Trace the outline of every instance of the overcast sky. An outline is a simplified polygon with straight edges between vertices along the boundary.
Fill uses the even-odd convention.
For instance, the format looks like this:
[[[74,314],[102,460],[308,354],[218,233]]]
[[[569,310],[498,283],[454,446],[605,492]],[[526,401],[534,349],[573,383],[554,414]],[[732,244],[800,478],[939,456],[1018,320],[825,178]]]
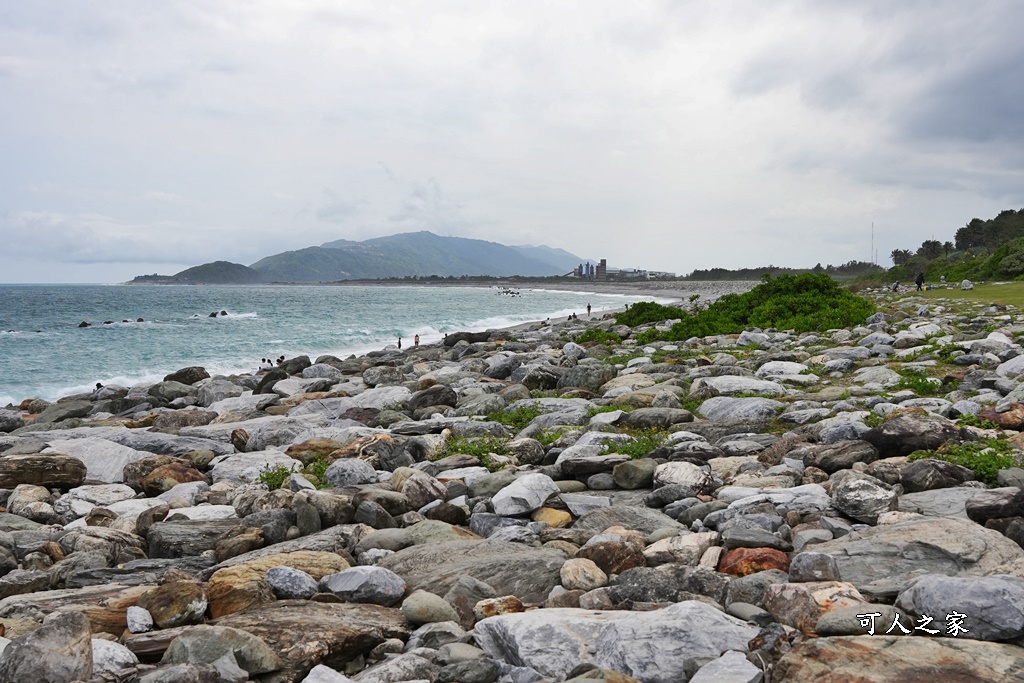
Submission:
[[[798,266],[871,259],[871,224],[880,263],[895,248],[915,248],[925,239],[949,240],[969,220],[1024,206],[1024,3],[1012,1],[623,2],[619,0],[467,2],[136,0],[0,0],[0,282],[112,282],[221,259],[250,264],[264,256],[340,238],[359,239],[417,230],[517,244],[546,244],[617,265],[688,273],[697,267]]]

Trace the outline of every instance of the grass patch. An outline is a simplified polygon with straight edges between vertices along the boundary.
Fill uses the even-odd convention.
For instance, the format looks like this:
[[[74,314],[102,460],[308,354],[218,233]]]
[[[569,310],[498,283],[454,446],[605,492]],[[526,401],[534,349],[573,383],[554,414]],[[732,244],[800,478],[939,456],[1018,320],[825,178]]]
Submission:
[[[603,454],[610,454],[615,453],[627,455],[634,459],[643,457],[660,447],[664,443],[667,433],[661,430],[651,428],[633,431],[625,430],[633,439],[625,442],[607,442],[604,446]]]
[[[901,380],[890,389],[893,391],[910,390],[920,397],[936,396],[956,389],[955,383],[943,384],[930,378],[923,370],[916,368],[900,368],[895,371],[901,376]]]
[[[566,430],[560,429],[555,430],[543,430],[533,438],[542,444],[545,448],[549,447],[562,436],[563,436]]]
[[[917,451],[908,456],[911,461],[933,458],[960,465],[972,470],[979,480],[991,487],[997,485],[997,474],[1000,469],[1018,467],[1024,464],[1021,454],[1008,441],[996,439],[986,439],[978,442],[968,442],[961,444],[946,444],[933,451]]]
[[[614,412],[620,410],[627,410],[621,407],[613,405],[604,405],[588,409],[586,414],[588,419],[593,417],[598,414]]]
[[[297,465],[290,468],[280,465],[272,467],[268,465],[261,469],[257,481],[266,485],[272,491],[282,487],[291,474],[299,474],[306,478],[318,489],[326,487],[323,482],[325,473],[330,464],[324,457],[318,456],[312,460],[302,469]]]
[[[460,437],[456,436],[448,440],[436,459],[456,454],[465,454],[480,458],[493,454],[504,455],[508,453],[507,439],[492,437]]]
[[[961,416],[957,419],[957,423],[962,426],[970,426],[983,429],[1001,429],[1001,427],[996,423],[990,420],[982,419],[975,415],[966,414]]]
[[[508,409],[492,412],[487,415],[487,419],[491,421],[500,423],[513,429],[520,430],[524,428],[537,417],[542,414],[540,408],[534,404],[513,409]]]
[[[1024,282],[1009,282],[1002,284],[976,284],[975,289],[968,291],[960,291],[958,283],[948,289],[940,288],[922,292],[914,292],[914,294],[930,299],[946,298],[981,304],[1006,304],[1020,307],[1024,306]]]

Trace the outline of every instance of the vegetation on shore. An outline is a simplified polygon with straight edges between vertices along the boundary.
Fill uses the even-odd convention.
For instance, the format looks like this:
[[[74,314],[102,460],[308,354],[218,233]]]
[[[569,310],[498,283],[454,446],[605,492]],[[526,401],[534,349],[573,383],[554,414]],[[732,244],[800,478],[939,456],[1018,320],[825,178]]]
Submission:
[[[777,278],[765,277],[760,285],[743,294],[729,294],[691,313],[679,308],[644,302],[636,304],[616,316],[616,322],[634,327],[640,324],[679,319],[671,328],[645,339],[648,343],[657,340],[679,341],[702,336],[739,333],[751,327],[793,330],[800,332],[824,330],[862,324],[876,309],[871,302],[848,291],[826,275],[809,273],[800,275],[784,275]]]

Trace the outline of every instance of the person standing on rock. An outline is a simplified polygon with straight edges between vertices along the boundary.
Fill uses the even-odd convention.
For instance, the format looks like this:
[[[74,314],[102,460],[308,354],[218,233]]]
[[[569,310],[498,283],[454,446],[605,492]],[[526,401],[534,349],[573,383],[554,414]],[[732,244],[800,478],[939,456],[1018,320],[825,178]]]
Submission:
[[[401,349],[402,347],[402,342],[401,337],[398,337],[398,341],[397,343],[398,349]]]
[[[590,317],[591,313],[591,305],[589,302],[587,305],[587,316]]]
[[[420,339],[418,334],[414,336],[414,346],[417,347],[419,346]]]
[[[915,280],[916,285],[917,287],[917,291],[922,291],[925,278],[923,272],[920,272]]]

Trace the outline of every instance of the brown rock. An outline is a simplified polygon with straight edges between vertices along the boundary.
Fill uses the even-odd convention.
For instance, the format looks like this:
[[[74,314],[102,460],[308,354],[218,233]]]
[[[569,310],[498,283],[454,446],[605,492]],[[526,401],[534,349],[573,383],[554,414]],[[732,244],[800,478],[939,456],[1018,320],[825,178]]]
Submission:
[[[350,564],[335,553],[315,551],[298,551],[267,556],[218,570],[210,577],[208,588],[210,603],[210,614],[214,618],[257,607],[275,600],[274,594],[264,579],[267,571],[275,566],[286,566],[306,572],[318,580],[326,575],[340,572],[349,568]]]
[[[264,547],[264,539],[262,529],[255,527],[245,527],[217,542],[214,549],[216,562],[220,563],[248,552]]]
[[[198,583],[181,581],[162,584],[139,597],[137,605],[148,610],[159,628],[170,628],[202,622],[208,604],[205,591]]]
[[[246,445],[248,441],[249,436],[246,430],[239,428],[235,428],[230,435],[230,441],[233,447],[239,452],[245,452]]]
[[[531,516],[532,521],[545,523],[554,528],[563,528],[568,526],[572,521],[572,516],[568,512],[547,507],[543,507],[534,511]]]
[[[180,462],[177,458],[166,455],[150,455],[125,465],[123,469],[123,475],[124,483],[129,486],[138,491],[143,490],[143,480],[153,471],[165,465]]]
[[[198,410],[176,410],[171,412],[157,414],[152,421],[152,431],[157,431],[176,434],[181,428],[196,426],[204,426],[210,423],[218,417],[217,412]]]
[[[824,682],[863,683],[932,683],[936,681],[953,682],[1017,683],[1024,679],[1024,649],[1011,645],[956,638],[933,638],[877,635],[873,636],[848,636],[810,639],[795,647],[780,660],[772,678],[787,683],[820,683]]]
[[[46,454],[12,455],[0,457],[0,488],[12,489],[22,484],[28,484],[48,487],[69,488],[82,484],[86,476],[86,467],[82,461],[70,455],[54,453]]]
[[[156,468],[142,479],[142,488],[149,497],[156,497],[181,483],[205,481],[205,477],[196,469],[177,461]]]
[[[722,557],[718,565],[718,571],[735,576],[745,576],[762,571],[776,569],[788,572],[790,561],[786,553],[775,549],[767,548],[736,548],[726,552]]]
[[[136,604],[139,597],[150,590],[152,586],[126,586],[111,584],[74,589],[46,591],[8,597],[2,601],[4,623],[9,627],[24,617],[36,617],[54,612],[76,611],[85,614],[89,620],[93,633],[107,632],[120,637],[126,627],[126,612],[128,607]]]
[[[335,459],[330,455],[340,449],[344,448],[346,444],[335,440],[327,439],[311,439],[298,444],[291,445],[286,449],[285,454],[298,460],[305,466],[311,462],[318,459],[324,460],[330,462]]]
[[[778,622],[798,629],[810,636],[816,636],[815,627],[821,615],[834,609],[865,604],[867,601],[853,585],[845,582],[826,581],[822,582],[788,583],[773,584],[765,591],[764,606]]]
[[[978,418],[984,420],[988,420],[997,424],[1002,429],[1018,431],[1024,430],[1024,404],[1017,403],[1013,403],[1009,405],[1008,409],[1002,412],[990,407],[983,410],[978,414]]]
[[[526,611],[524,604],[515,596],[509,596],[485,599],[477,602],[474,608],[474,613],[475,617],[478,621],[486,618],[503,614],[518,613]]]
[[[577,558],[588,559],[592,561],[603,571],[607,574],[620,574],[628,569],[645,566],[646,559],[640,547],[630,543],[614,541],[603,541],[582,547],[576,554]]]
[[[260,638],[280,657],[283,667],[274,674],[273,681],[287,682],[300,681],[311,668],[321,663],[335,669],[344,669],[346,664],[359,656],[368,654],[374,647],[391,638],[407,640],[409,636],[408,624],[398,609],[355,603],[326,603],[290,600],[276,602],[218,619],[217,625],[238,628]]]

